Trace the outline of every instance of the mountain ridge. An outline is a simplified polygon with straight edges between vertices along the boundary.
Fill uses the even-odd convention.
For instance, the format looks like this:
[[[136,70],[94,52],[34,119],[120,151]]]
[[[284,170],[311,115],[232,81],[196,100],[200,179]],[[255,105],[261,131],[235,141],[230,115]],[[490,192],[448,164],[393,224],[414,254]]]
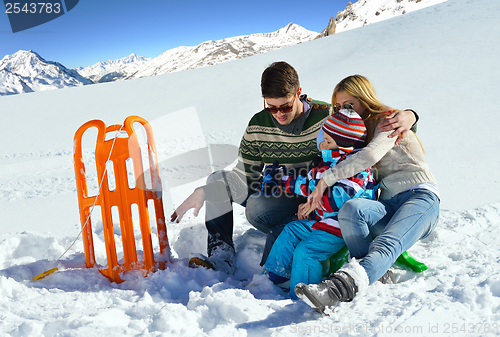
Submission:
[[[353,3],[349,2],[345,9],[338,12],[335,20],[336,26],[335,32],[338,33],[375,23],[401,15],[430,6],[438,4],[448,0],[380,0],[376,1],[370,0],[359,0]]]
[[[158,75],[176,71],[180,71],[202,67],[250,56],[296,44],[312,40],[319,34],[292,23],[290,23],[274,32],[266,33],[260,33],[231,37],[218,40],[209,40],[192,47],[186,46],[181,46],[168,50],[156,57],[140,64],[130,64],[120,68],[113,70],[114,76],[119,79],[131,79]],[[88,71],[88,68],[83,68],[82,72]],[[103,82],[100,78],[97,82]]]
[[[12,55],[6,55],[0,62],[0,70],[2,74],[0,77],[2,85],[0,87],[0,95],[6,95],[20,93],[24,93],[84,85],[93,84],[92,81],[80,75],[77,71],[67,68],[58,62],[48,61],[32,50],[29,51],[21,50]]]
[[[12,55],[6,55],[0,62],[0,96],[99,83],[141,78],[213,65],[255,55],[324,37],[384,20],[446,1],[448,0],[359,0],[354,3],[350,2],[344,10],[338,12],[336,18],[331,17],[327,27],[320,33],[310,31],[292,22],[274,32],[236,36],[217,40],[209,40],[192,47],[181,46],[167,50],[155,58],[148,58],[134,54],[115,60],[102,61],[90,66],[70,70],[57,62],[47,61],[35,52],[21,50]]]

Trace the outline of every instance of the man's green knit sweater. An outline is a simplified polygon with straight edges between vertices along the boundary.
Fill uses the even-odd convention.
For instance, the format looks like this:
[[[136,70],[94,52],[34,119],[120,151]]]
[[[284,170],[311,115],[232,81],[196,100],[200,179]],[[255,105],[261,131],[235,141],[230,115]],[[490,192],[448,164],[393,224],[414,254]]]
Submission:
[[[264,165],[271,165],[276,159],[281,164],[286,166],[288,170],[298,174],[306,175],[310,163],[317,155],[318,151],[316,141],[317,134],[330,111],[330,105],[323,102],[313,100],[304,95],[300,98],[304,105],[304,113],[287,125],[280,125],[270,114],[263,110],[255,114],[250,121],[240,144],[237,165],[227,175],[223,186],[218,182],[204,187],[206,194],[206,200],[215,202],[227,200],[226,188],[233,201],[243,202],[248,195],[260,189],[260,178]]]

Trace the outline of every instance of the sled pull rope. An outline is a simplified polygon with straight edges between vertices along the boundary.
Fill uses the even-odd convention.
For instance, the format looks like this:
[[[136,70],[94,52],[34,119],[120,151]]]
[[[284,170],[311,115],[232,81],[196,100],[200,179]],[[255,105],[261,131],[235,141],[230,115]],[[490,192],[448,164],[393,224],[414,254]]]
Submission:
[[[84,225],[81,229],[77,236],[68,248],[52,263],[41,273],[34,277],[33,276],[33,281],[36,281],[42,279],[58,270],[58,268],[48,269],[51,267],[63,257],[72,247],[76,242],[86,227],[95,207],[97,200],[100,193],[104,178],[107,172],[107,164],[106,166],[102,178],[99,185],[98,192],[96,196],[93,204],[88,215]],[[117,138],[121,131],[124,125],[122,125],[115,135],[113,141],[107,161],[109,161]]]

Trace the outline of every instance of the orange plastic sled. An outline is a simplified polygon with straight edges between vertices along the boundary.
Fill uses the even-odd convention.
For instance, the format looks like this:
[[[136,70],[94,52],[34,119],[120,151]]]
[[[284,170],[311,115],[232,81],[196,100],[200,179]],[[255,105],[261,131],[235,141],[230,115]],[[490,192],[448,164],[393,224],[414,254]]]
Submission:
[[[114,125],[107,127],[102,120],[93,120],[86,123],[77,130],[74,139],[74,164],[81,224],[83,231],[83,240],[86,266],[91,269],[96,264],[90,215],[94,204],[100,206],[102,215],[103,230],[107,257],[107,266],[99,271],[113,282],[121,283],[124,272],[134,270],[142,271],[145,276],[150,272],[165,268],[166,263],[171,261],[165,221],[162,198],[162,189],[158,166],[157,156],[151,127],[145,119],[137,116],[131,116],[126,118],[123,125]],[[98,195],[89,197],[84,163],[82,155],[82,137],[86,130],[95,126],[98,130],[95,154],[98,181],[101,185]],[[145,173],[139,142],[132,124],[139,122],[146,130],[149,160],[149,168],[151,179],[151,188],[146,188]],[[155,262],[152,244],[148,200],[153,200],[158,232],[160,254]],[[121,237],[123,245],[124,262],[120,264],[117,258],[115,239],[115,233],[112,216],[112,207],[118,208]],[[140,230],[142,238],[143,259],[138,260],[132,217],[132,204],[137,204],[140,223]],[[106,168],[112,163],[115,181],[111,186]],[[135,180],[135,187],[129,185],[130,164],[130,159],[133,164],[133,176]],[[106,140],[106,134],[112,135],[111,139]],[[119,131],[119,136],[115,138]],[[129,165],[127,171],[127,161]]]

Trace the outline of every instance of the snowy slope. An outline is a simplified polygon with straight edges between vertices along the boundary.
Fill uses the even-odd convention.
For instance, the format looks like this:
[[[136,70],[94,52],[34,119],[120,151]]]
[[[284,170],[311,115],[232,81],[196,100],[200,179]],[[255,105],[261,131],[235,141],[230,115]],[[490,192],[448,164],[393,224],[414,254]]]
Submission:
[[[344,10],[337,13],[336,20],[336,33],[338,33],[363,26],[392,18],[401,15],[446,1],[447,0],[359,0],[354,3],[350,3]]]
[[[500,15],[500,2],[485,0],[467,1],[449,0],[443,3],[362,28],[259,55],[208,67],[146,78],[50,91],[0,97],[4,127],[1,134],[0,166],[0,335],[27,336],[137,335],[152,336],[211,336],[370,335],[438,336],[442,335],[481,336],[497,335],[500,303],[500,245],[496,239],[500,234],[500,183],[495,174],[500,165],[497,146],[500,142],[500,135],[488,126],[500,124],[495,98],[500,84],[500,70],[497,66],[500,32],[497,19]],[[438,181],[442,199],[440,222],[432,235],[412,248],[410,252],[430,267],[420,275],[404,269],[394,269],[400,283],[392,285],[375,284],[351,303],[341,304],[332,318],[321,317],[303,303],[293,301],[261,275],[258,264],[265,237],[246,222],[242,207],[235,208],[235,240],[237,252],[237,274],[231,277],[217,272],[187,268],[189,253],[205,252],[206,238],[202,212],[198,218],[190,216],[181,224],[168,224],[168,234],[175,262],[166,270],[155,273],[145,279],[133,277],[120,285],[110,283],[96,269],[85,269],[81,237],[56,265],[60,271],[36,283],[30,279],[45,269],[69,247],[79,231],[79,224],[72,159],[72,142],[75,131],[86,121],[97,118],[109,124],[121,123],[128,115],[137,114],[149,120],[153,126],[161,163],[166,163],[170,157],[203,147],[205,143],[237,145],[250,117],[261,108],[260,75],[267,65],[276,60],[287,60],[298,70],[304,92],[315,98],[328,100],[335,84],[347,75],[359,72],[373,81],[382,100],[395,108],[414,108],[420,115],[418,134],[426,149],[429,164]],[[169,172],[163,177],[165,197],[170,195],[176,205],[201,183],[201,179],[169,189]],[[102,225],[97,219],[93,224],[97,261],[105,261]],[[92,132],[84,145],[87,158],[92,158]],[[90,191],[98,189],[95,175],[89,170]],[[166,203],[165,213],[170,214],[172,205]]]
[[[6,55],[0,62],[0,71],[4,74],[10,74],[10,76],[3,75],[0,79],[0,95],[20,93],[36,91],[40,91],[92,84],[93,82],[82,76],[76,71],[68,69],[59,63],[45,60],[35,52],[21,50],[12,55]]]
[[[22,77],[11,72],[5,69],[0,69],[0,82],[2,85],[0,88],[0,95],[7,95],[20,93],[24,93],[33,92],[33,90],[23,81]]]

